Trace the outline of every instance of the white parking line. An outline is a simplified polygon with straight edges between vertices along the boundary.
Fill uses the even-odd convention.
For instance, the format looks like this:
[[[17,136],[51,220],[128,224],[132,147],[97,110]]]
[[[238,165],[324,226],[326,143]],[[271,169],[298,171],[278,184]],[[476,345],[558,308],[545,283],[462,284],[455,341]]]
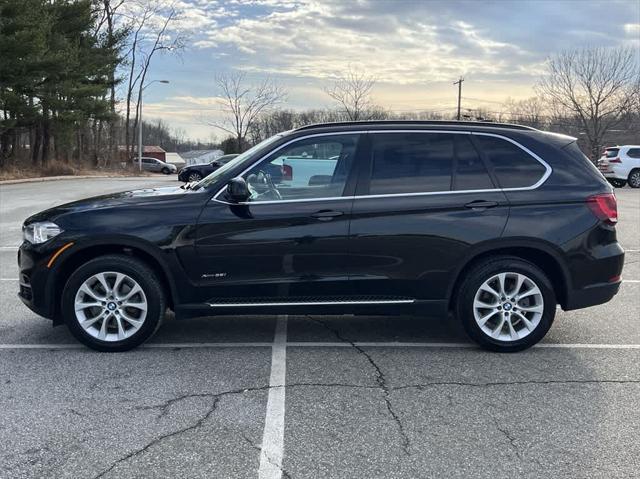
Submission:
[[[17,246],[0,246],[0,250],[5,250],[16,251],[20,248]]]
[[[284,327],[279,319],[279,327],[284,329],[278,344],[269,342],[187,343],[151,343],[140,346],[141,349],[181,349],[234,348],[252,348],[273,347],[272,357],[278,351],[276,361],[272,358],[271,384],[275,387],[271,391],[279,391],[281,386],[285,384],[284,374],[285,376],[286,347],[313,348],[325,347],[330,348],[347,348],[352,347],[352,343],[338,342],[286,342],[286,322]],[[442,342],[353,342],[357,347],[414,348],[447,348],[480,349],[474,343]],[[533,348],[552,349],[596,349],[631,350],[640,349],[640,344],[574,343],[539,343]],[[78,343],[63,343],[61,344],[0,344],[0,350],[23,350],[34,349],[38,350],[59,349],[86,349],[88,353],[90,350]],[[274,376],[274,372],[281,374],[282,380]],[[276,366],[282,369],[274,369]]]
[[[267,407],[261,450],[259,468],[259,479],[282,479],[282,465],[284,445],[285,397],[286,373],[287,322],[288,315],[281,315],[277,318],[272,351],[271,371],[269,384],[270,388],[268,396]]]

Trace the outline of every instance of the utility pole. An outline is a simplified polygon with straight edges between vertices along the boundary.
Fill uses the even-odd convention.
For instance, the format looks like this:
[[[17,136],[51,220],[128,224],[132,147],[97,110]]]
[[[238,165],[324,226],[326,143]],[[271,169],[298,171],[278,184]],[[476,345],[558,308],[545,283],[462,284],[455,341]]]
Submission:
[[[138,155],[139,171],[142,172],[142,157],[143,153],[142,136],[142,103],[143,93],[145,89],[149,86],[154,83],[161,83],[166,84],[171,83],[167,80],[153,80],[144,86],[140,84],[139,100],[138,105],[139,112],[138,115],[139,120],[138,123]]]
[[[453,83],[454,85],[458,84],[458,93],[457,114],[457,120],[460,121],[461,119],[461,94],[462,84],[464,80],[461,76],[458,81]]]

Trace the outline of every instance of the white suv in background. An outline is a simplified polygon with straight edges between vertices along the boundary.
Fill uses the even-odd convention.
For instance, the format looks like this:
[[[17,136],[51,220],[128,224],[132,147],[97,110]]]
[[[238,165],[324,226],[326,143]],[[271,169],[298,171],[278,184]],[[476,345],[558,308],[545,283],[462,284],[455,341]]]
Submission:
[[[600,170],[610,183],[615,187],[624,187],[626,183],[633,188],[640,188],[640,146],[636,145],[619,146],[606,148],[602,156],[598,162],[598,166]]]

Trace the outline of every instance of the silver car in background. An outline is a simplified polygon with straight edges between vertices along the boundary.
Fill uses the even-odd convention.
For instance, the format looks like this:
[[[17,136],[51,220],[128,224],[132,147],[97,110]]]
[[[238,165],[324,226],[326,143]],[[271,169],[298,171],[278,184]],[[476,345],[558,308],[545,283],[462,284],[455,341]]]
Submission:
[[[167,174],[177,173],[177,168],[174,164],[167,163],[155,158],[149,157],[142,157],[142,169],[146,171],[153,172],[157,172]],[[133,159],[134,168],[139,169],[139,162],[137,157]]]

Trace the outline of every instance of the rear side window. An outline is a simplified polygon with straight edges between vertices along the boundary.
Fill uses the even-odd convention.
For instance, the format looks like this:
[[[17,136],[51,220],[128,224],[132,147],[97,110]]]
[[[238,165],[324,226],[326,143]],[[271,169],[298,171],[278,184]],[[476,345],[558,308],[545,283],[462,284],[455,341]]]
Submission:
[[[378,134],[372,135],[372,154],[373,158],[370,187],[370,194],[392,194],[449,191],[451,188],[454,152],[454,134],[401,133],[393,134]]]
[[[474,190],[493,189],[495,187],[488,173],[485,165],[472,143],[468,135],[451,135],[455,137],[455,143],[456,163],[452,189],[457,191],[464,190]]]
[[[605,150],[605,154],[606,158],[613,158],[617,156],[619,152],[619,149],[617,148],[610,148]]]
[[[640,148],[632,148],[628,150],[627,155],[628,157],[633,158],[640,158]]]
[[[475,136],[481,149],[491,163],[496,177],[501,188],[520,188],[533,186],[544,176],[546,169],[542,164],[521,148],[514,144],[504,139],[491,136],[481,135]]]

